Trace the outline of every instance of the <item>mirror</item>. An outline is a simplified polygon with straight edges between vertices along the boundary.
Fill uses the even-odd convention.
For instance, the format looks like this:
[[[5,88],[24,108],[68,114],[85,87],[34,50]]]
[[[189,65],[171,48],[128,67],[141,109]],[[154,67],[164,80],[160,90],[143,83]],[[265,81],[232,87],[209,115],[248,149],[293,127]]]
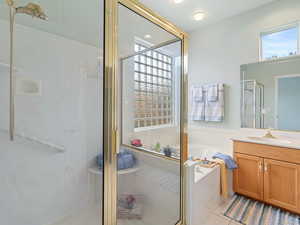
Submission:
[[[300,131],[300,106],[299,102],[300,96],[300,57],[296,56],[291,56],[293,57],[265,61],[243,65],[241,67],[241,128],[268,128],[291,131]]]

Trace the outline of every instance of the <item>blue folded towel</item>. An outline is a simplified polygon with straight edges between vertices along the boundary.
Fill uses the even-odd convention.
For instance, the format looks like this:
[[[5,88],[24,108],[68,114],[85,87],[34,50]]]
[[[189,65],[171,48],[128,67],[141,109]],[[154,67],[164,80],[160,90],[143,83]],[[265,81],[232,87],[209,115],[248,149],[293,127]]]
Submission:
[[[117,164],[118,170],[122,170],[132,168],[135,166],[137,161],[135,155],[130,151],[126,149],[121,149],[120,152],[117,157]],[[103,154],[99,154],[97,157],[97,163],[99,168],[102,169],[103,169]]]
[[[226,164],[227,168],[232,170],[237,168],[237,164],[235,162],[232,158],[231,156],[224,154],[220,153],[216,153],[212,158],[214,159],[216,158],[224,160],[225,164]]]

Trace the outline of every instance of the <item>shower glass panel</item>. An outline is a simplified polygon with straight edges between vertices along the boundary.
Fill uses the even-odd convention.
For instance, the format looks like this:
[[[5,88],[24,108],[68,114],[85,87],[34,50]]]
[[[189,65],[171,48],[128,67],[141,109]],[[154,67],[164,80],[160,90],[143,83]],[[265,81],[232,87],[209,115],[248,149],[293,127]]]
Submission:
[[[5,1],[0,1],[0,144],[0,225],[100,225],[102,221],[101,209],[102,205],[102,174],[101,170],[102,136],[102,108],[103,34],[103,1],[93,0],[89,1],[59,0],[39,0],[34,2],[38,3],[48,17],[46,21],[19,13],[15,16],[14,37],[14,65],[13,72],[15,83],[14,97],[15,113],[14,119],[15,127],[14,141],[10,141],[9,133],[10,105],[10,77],[9,73],[10,51],[9,9]],[[16,7],[25,6],[31,1],[23,0],[16,0]]]
[[[121,128],[121,140],[118,157],[118,181],[117,218],[118,224],[172,225],[177,223],[180,219],[180,139],[180,123],[181,57],[181,40],[170,33],[119,3],[118,8],[118,25],[119,85],[121,92],[119,99],[120,105],[119,124]]]
[[[264,109],[263,111],[264,105],[264,85],[259,83],[255,80],[243,80],[241,83],[242,91],[241,95],[242,97],[241,101],[242,107],[241,105],[242,113],[242,127],[245,128],[263,128],[264,126]]]

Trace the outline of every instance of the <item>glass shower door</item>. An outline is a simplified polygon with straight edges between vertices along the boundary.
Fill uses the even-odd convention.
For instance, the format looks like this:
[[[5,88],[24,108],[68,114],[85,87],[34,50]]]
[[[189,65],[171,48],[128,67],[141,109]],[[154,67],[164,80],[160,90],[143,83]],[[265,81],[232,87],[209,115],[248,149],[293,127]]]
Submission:
[[[102,147],[103,55],[103,1],[87,1],[57,0],[32,1],[37,3],[47,16],[49,20],[41,20],[22,13],[15,14],[14,33],[14,67],[13,72],[15,83],[14,99],[15,111],[14,116],[10,114],[10,75],[9,71],[10,57],[10,31],[9,8],[6,3],[11,1],[0,1],[0,138],[0,225],[100,225],[102,221],[102,174],[101,161]],[[30,10],[29,0],[15,0],[15,7],[24,7],[19,9]],[[15,128],[14,141],[10,141],[9,128],[10,117],[14,119]]]
[[[118,66],[117,75],[119,91],[118,100],[119,109],[118,122],[120,129],[120,145],[118,146],[117,167],[117,225],[137,225],[141,224],[148,225],[172,225],[178,223],[181,218],[181,122],[181,94],[182,60],[182,42],[180,38],[138,14],[122,4],[118,4]]]

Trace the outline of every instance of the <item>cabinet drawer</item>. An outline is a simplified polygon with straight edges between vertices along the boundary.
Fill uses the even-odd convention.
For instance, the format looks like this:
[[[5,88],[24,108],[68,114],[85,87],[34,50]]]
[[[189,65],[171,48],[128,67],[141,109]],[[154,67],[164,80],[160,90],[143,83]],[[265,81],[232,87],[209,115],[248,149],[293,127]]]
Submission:
[[[250,155],[252,155],[264,158],[272,159],[289,162],[293,163],[300,164],[300,150],[288,148],[272,146],[268,145],[259,144],[242,142],[238,141],[234,141],[234,152],[236,153],[240,153]]]

